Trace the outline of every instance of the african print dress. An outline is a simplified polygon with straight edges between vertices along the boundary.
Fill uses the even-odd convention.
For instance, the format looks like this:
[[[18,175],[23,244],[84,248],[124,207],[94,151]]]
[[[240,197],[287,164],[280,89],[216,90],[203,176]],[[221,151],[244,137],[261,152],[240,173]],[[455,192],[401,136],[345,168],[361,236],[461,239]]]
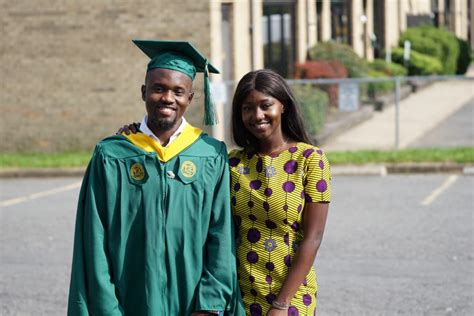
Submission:
[[[276,297],[287,275],[299,245],[305,236],[302,230],[302,211],[307,202],[330,202],[330,168],[326,157],[320,149],[304,143],[299,143],[275,156],[269,156],[247,153],[241,150],[234,150],[229,154],[231,171],[231,201],[238,237],[237,248],[239,281],[247,315],[265,315]],[[314,315],[316,304],[317,283],[314,268],[312,268],[292,300],[288,315]]]

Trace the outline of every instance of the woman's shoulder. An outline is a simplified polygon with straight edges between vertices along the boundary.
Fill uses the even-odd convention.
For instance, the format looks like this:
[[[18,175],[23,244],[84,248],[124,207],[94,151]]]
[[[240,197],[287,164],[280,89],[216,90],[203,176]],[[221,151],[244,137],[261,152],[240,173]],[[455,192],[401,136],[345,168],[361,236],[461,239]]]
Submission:
[[[324,155],[324,151],[320,147],[310,144],[301,142],[297,144],[297,148],[299,149],[302,154],[303,157],[308,158],[311,156],[322,156]]]

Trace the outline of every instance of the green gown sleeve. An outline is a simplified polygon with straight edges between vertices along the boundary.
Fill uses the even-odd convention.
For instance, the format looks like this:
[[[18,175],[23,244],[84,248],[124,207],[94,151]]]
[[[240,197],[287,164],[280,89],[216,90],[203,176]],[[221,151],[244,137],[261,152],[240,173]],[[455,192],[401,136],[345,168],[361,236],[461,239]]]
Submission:
[[[221,177],[216,184],[208,233],[206,240],[206,244],[203,273],[196,292],[196,298],[195,311],[208,311],[215,310],[224,311],[226,315],[244,315],[243,308],[241,302],[236,270],[235,244],[233,223],[230,206],[230,181],[228,159],[225,146],[223,146],[220,157],[220,162],[215,174]],[[229,302],[223,309],[222,302]]]
[[[106,162],[100,152],[100,147],[96,147],[95,151],[86,171],[80,193],[76,218],[73,257],[68,305],[68,315],[72,316],[79,315],[120,315],[124,314],[115,293],[115,287],[111,280],[111,273],[108,260],[106,235],[107,236],[105,215],[107,195],[104,178],[105,174]]]

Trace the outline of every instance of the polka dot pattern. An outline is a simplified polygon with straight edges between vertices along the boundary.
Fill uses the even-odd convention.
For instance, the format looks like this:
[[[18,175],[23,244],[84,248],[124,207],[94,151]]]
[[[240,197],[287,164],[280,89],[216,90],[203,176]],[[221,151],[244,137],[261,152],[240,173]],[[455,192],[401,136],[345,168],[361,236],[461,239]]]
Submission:
[[[330,170],[328,161],[320,149],[304,143],[299,144],[272,156],[263,156],[236,150],[229,154],[229,161],[231,172],[231,202],[238,242],[237,248],[239,281],[247,315],[265,315],[279,291],[291,266],[304,234],[302,227],[302,218],[306,203],[330,202]],[[292,300],[288,315],[313,315],[315,311],[317,287],[315,271],[311,269]]]

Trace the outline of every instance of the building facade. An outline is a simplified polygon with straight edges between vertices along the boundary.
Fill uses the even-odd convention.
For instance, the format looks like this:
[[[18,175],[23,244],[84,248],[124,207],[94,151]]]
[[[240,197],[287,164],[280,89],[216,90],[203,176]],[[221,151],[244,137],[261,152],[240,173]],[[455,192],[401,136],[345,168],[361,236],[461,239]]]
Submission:
[[[12,1],[0,0],[0,34],[3,42],[0,48],[0,74],[2,78],[0,104],[3,115],[2,132],[12,142],[2,142],[0,148],[4,151],[21,150],[25,151],[38,150],[50,151],[89,148],[100,138],[111,134],[123,123],[140,120],[144,110],[139,88],[143,81],[147,57],[133,46],[131,39],[178,39],[190,41],[222,70],[222,74],[210,77],[217,88],[222,81],[237,81],[248,71],[265,67],[274,69],[284,76],[291,79],[295,63],[306,60],[308,49],[319,42],[331,40],[348,44],[361,56],[369,60],[381,56],[392,46],[396,46],[399,34],[409,26],[426,23],[447,27],[458,36],[469,40],[473,47],[474,23],[470,23],[474,15],[473,0],[187,0],[164,1],[94,0],[75,1],[45,0],[34,2],[23,0]],[[194,106],[190,108],[188,118],[195,125],[201,126],[203,96],[200,88],[202,81],[197,79]],[[208,131],[222,138],[223,126]],[[57,138],[51,127],[62,131],[62,137]],[[18,122],[27,122],[28,128],[18,129]],[[221,104],[219,111],[222,117],[224,108]]]
[[[232,0],[215,0],[210,2],[213,8],[211,13],[214,23],[211,27],[213,33],[214,59],[224,60],[224,73],[227,80],[237,80],[249,70],[265,67],[274,69],[286,77],[291,77],[294,63],[305,61],[308,49],[319,42],[334,41],[350,45],[359,56],[371,60],[375,57],[381,57],[393,47],[398,46],[399,35],[409,27],[424,24],[428,24],[447,28],[459,37],[468,40],[473,44],[471,23],[473,12],[472,0]]]

